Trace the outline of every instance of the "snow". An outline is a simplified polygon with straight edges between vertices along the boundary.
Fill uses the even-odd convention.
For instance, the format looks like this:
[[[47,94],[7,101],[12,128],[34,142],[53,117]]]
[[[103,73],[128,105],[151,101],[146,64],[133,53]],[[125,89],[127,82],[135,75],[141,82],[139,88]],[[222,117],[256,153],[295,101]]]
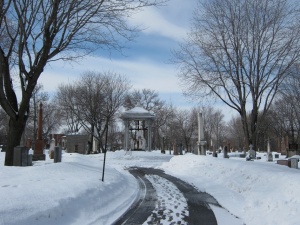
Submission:
[[[82,224],[109,225],[124,213],[136,199],[138,184],[135,179],[126,169],[132,166],[150,167],[163,169],[168,173],[194,185],[195,187],[212,195],[224,209],[211,206],[220,225],[239,225],[243,224],[252,225],[294,225],[299,224],[300,199],[298,195],[298,190],[300,186],[300,175],[299,170],[276,164],[276,162],[267,162],[264,155],[261,160],[248,161],[235,157],[228,159],[188,154],[180,156],[174,156],[167,154],[162,154],[158,151],[146,152],[134,152],[130,155],[125,155],[125,151],[107,152],[104,182],[101,181],[102,176],[103,154],[87,155],[82,155],[74,153],[63,153],[62,163],[54,163],[47,155],[46,161],[37,161],[30,167],[3,167],[5,153],[0,153],[0,225],[21,225]],[[182,212],[185,207],[184,199],[179,191],[170,183],[166,180],[153,175],[147,177],[156,188],[160,202],[165,202],[169,199],[168,193],[164,193],[160,186],[166,186],[174,191],[182,206],[174,209],[172,213]]]
[[[141,107],[137,107],[139,106],[135,107],[132,109],[125,112],[127,113],[149,113],[147,110]]]
[[[151,182],[155,189],[158,197],[158,199],[155,210],[152,212],[157,216],[155,217],[160,217],[160,224],[165,225],[169,225],[173,218],[176,219],[177,225],[180,220],[180,224],[184,224],[184,218],[188,216],[189,214],[187,210],[188,208],[187,202],[183,195],[175,185],[169,181],[159,176],[155,175],[146,175],[147,179]],[[151,219],[151,217],[149,217],[146,222],[142,225],[155,224]],[[159,215],[166,215],[165,218]],[[167,209],[166,204],[168,207]]]
[[[138,107],[135,107],[127,111],[123,112],[121,118],[150,118],[148,119],[155,117],[155,114],[152,112],[148,111],[145,109],[141,107],[137,106]]]

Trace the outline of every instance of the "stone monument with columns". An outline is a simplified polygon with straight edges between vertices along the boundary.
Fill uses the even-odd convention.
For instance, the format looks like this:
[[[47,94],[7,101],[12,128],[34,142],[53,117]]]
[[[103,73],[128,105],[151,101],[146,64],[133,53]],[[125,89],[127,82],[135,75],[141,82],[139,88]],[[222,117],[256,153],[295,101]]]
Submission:
[[[42,104],[41,102],[39,106],[38,119],[38,129],[37,140],[35,142],[34,155],[33,153],[32,159],[33,161],[44,160],[45,160],[44,147],[44,142],[42,136]]]
[[[121,118],[123,120],[125,128],[124,131],[124,150],[128,151],[132,149],[135,150],[141,150],[152,151],[151,141],[152,143],[152,125],[155,118],[155,114],[139,106],[137,106],[130,110],[126,111],[122,113]]]

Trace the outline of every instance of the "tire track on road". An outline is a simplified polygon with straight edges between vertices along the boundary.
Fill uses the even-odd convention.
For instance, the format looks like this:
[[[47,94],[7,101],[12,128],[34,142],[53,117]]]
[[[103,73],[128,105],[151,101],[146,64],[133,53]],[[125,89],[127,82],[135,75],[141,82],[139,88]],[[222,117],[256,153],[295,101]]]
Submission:
[[[147,221],[147,218],[151,217],[153,211],[154,211],[157,201],[157,195],[155,189],[151,183],[148,179],[146,179],[145,175],[156,175],[168,180],[176,186],[182,193],[186,199],[188,206],[189,215],[185,218],[186,224],[193,225],[217,225],[217,221],[215,216],[212,210],[208,204],[212,204],[216,206],[221,207],[218,203],[213,197],[206,193],[200,192],[191,185],[177,178],[170,175],[164,173],[162,170],[151,168],[131,167],[129,171],[132,175],[136,177],[139,183],[140,191],[139,197],[135,204],[133,204],[129,210],[118,220],[113,225],[140,225]],[[169,220],[170,224],[175,224],[176,221],[170,221]],[[142,193],[146,193],[145,194],[144,198]],[[160,224],[156,222],[155,224]]]

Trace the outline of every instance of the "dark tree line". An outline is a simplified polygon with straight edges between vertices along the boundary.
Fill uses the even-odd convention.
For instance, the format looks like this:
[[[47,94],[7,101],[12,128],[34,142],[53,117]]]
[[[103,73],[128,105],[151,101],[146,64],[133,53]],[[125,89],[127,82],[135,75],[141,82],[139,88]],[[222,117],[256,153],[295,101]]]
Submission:
[[[58,88],[57,97],[56,95],[57,101],[64,113],[64,119],[68,128],[67,133],[76,133],[82,128],[91,137],[89,147],[89,152],[92,152],[92,144],[94,138],[99,142],[99,149],[103,150],[103,139],[110,126],[111,128],[116,121],[119,110],[123,106],[125,97],[130,87],[129,82],[122,76],[110,72],[102,73],[87,72],[82,75],[80,79],[72,84],[62,85]]]
[[[32,109],[29,115],[22,140],[24,145],[29,137],[33,142],[36,137],[38,103],[42,102],[44,107],[43,122],[43,137],[46,141],[50,134],[60,131],[65,134],[79,133],[90,135],[92,144],[94,138],[98,140],[100,152],[104,150],[104,133],[108,131],[108,142],[112,149],[123,149],[123,128],[119,119],[120,113],[136,106],[140,106],[156,114],[156,118],[153,127],[153,139],[152,145],[155,149],[172,150],[175,145],[182,145],[184,150],[191,152],[197,149],[198,127],[197,115],[202,112],[204,123],[204,137],[207,142],[206,149],[211,151],[221,149],[226,144],[232,151],[246,151],[250,148],[246,143],[240,116],[233,117],[228,121],[224,120],[225,111],[217,110],[210,106],[205,106],[188,109],[181,109],[163,101],[159,97],[159,93],[149,89],[137,90],[132,90],[129,81],[122,76],[109,72],[104,73],[86,72],[75,82],[71,84],[62,84],[57,90],[55,97],[50,98],[47,92],[43,92],[43,86],[38,84],[30,103]],[[293,75],[290,79],[286,79],[273,105],[258,127],[257,150],[266,151],[269,140],[272,150],[279,151],[287,149],[281,149],[280,141],[287,141],[291,144],[298,144],[300,140],[300,117],[299,113],[300,107],[299,102],[300,90],[299,67],[293,67]],[[0,115],[0,144],[5,144],[8,131],[8,117],[2,109]]]
[[[106,132],[108,132],[108,142],[112,149],[119,149],[123,148],[123,128],[119,116],[124,110],[128,110],[136,106],[140,106],[156,114],[156,118],[153,124],[153,135],[152,146],[157,149],[171,149],[177,144],[181,144],[186,151],[193,151],[197,146],[197,113],[202,110],[205,120],[205,134],[209,139],[213,138],[213,141],[216,146],[222,144],[223,117],[220,111],[209,108],[180,109],[160,99],[158,92],[149,89],[133,90],[131,88],[130,82],[122,76],[111,72],[98,73],[89,71],[82,74],[78,80],[70,84],[61,84],[58,88],[56,94],[50,98],[47,92],[44,92],[42,85],[37,85],[30,102],[31,109],[23,135],[22,143],[25,144],[29,137],[33,142],[33,148],[37,133],[37,122],[38,106],[41,101],[43,105],[43,136],[44,140],[48,139],[50,134],[60,132],[66,134],[88,134],[90,137],[89,153],[92,149],[93,138],[98,142],[98,150],[103,151],[105,139],[104,138]],[[7,137],[7,129],[8,119],[4,111],[0,110],[4,117],[0,122],[3,133],[1,137]]]

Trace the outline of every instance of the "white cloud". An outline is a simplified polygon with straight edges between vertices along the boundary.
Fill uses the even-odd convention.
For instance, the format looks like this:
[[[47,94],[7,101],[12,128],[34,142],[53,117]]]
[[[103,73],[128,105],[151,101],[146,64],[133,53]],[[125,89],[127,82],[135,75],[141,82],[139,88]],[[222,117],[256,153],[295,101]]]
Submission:
[[[131,81],[133,88],[138,89],[148,88],[162,93],[181,93],[176,75],[176,71],[173,65],[166,64],[162,63],[152,62],[148,60],[142,60],[142,59],[134,61],[124,60],[108,59],[100,57],[96,57],[88,56],[78,64],[72,64],[72,66],[61,61],[52,63],[45,71],[42,75],[39,80],[44,86],[45,91],[55,91],[59,84],[72,82],[77,79],[83,72],[90,71],[102,72],[105,71],[111,71],[126,76]]]
[[[165,37],[175,40],[174,43],[183,39],[188,31],[188,20],[190,19],[194,0],[185,1],[179,0],[170,0],[169,4],[164,7],[149,7],[135,14],[129,19],[129,23],[134,26],[140,25],[147,29],[141,31],[147,34],[154,34],[158,37],[151,37],[151,41],[155,41],[156,45],[149,53],[149,48],[134,49],[131,53],[135,59],[108,59],[103,57],[89,56],[86,57],[78,63],[67,64],[62,61],[52,62],[45,70],[39,80],[44,86],[44,90],[50,92],[55,92],[59,84],[72,82],[80,76],[84,72],[89,70],[98,72],[107,71],[112,71],[126,76],[131,82],[134,89],[141,89],[145,88],[157,91],[167,100],[171,100],[176,106],[176,102],[185,103],[184,97],[179,98],[178,96],[182,96],[181,91],[176,74],[177,72],[174,65],[166,64],[160,61],[164,60],[162,54],[166,51],[170,51],[166,47],[163,41],[161,46],[157,47],[158,42],[160,41],[159,36]],[[157,54],[149,54],[158,49],[155,48],[159,48]]]
[[[38,83],[42,83],[46,92],[56,92],[58,85],[71,83],[78,79],[83,72],[90,71],[100,72],[109,71],[117,73],[126,76],[131,82],[133,89],[149,89],[157,91],[160,95],[161,99],[173,104],[174,106],[185,109],[189,109],[198,105],[199,102],[191,102],[185,98],[182,94],[181,88],[178,82],[174,65],[165,64],[143,59],[139,59],[134,61],[126,60],[106,59],[108,58],[88,56],[79,63],[66,64],[62,61],[58,61],[53,63],[49,66],[47,68],[40,78]],[[237,112],[224,105],[216,102],[212,103],[216,109],[220,109],[224,113],[226,121],[230,120]]]
[[[141,32],[143,32],[147,34],[156,34],[173,39],[177,41],[181,41],[186,35],[187,31],[189,30],[184,27],[182,27],[176,24],[175,24],[162,15],[162,13],[156,8],[147,8],[142,11],[138,13],[133,15],[129,20],[129,24],[130,23],[135,26],[142,26],[142,28],[146,28]]]

